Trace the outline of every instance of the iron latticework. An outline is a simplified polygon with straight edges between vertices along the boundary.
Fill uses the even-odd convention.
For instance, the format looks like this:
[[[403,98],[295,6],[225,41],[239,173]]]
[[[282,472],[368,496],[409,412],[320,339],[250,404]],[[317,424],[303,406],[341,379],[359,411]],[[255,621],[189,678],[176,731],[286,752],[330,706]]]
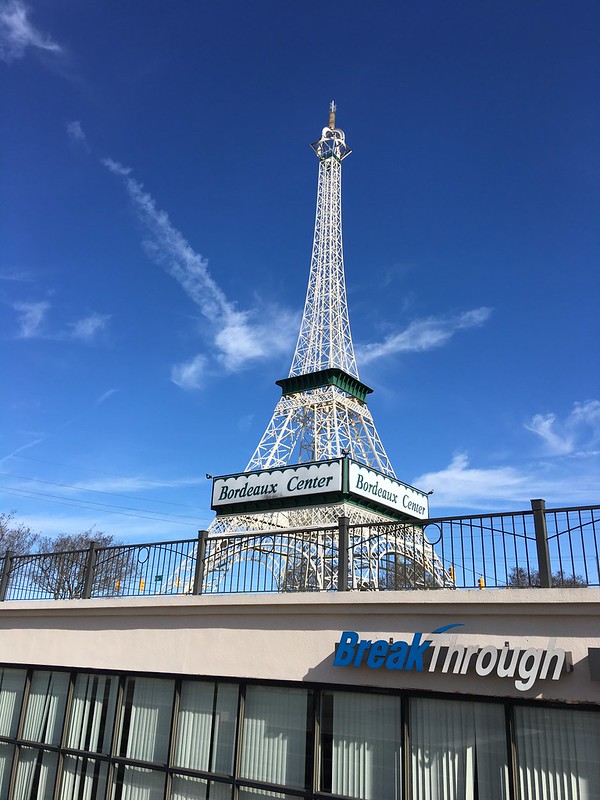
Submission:
[[[366,401],[371,389],[360,381],[351,333],[347,301],[342,237],[341,192],[342,161],[350,154],[344,132],[335,125],[335,106],[330,106],[329,123],[312,147],[319,160],[319,170],[314,234],[308,286],[300,330],[288,377],[277,382],[283,391],[271,419],[246,468],[245,473],[347,457],[392,478],[396,476],[376,429]],[[253,542],[252,531],[273,532],[273,542],[279,542],[279,532],[335,525],[344,517],[351,525],[368,527],[392,520],[394,515],[344,501],[336,503],[218,515],[209,527],[210,537],[229,536],[234,538],[222,540],[213,549],[209,580],[215,582],[236,563],[269,560],[269,547]],[[395,554],[406,564],[411,558],[417,574],[436,557],[423,546],[423,536],[413,535],[421,529],[405,521],[391,538],[379,536],[374,550],[372,537],[357,530],[352,547],[350,586],[357,587],[366,581],[374,588],[378,587],[379,563]],[[331,576],[321,556],[328,548],[307,534],[306,541],[299,542],[298,563],[313,565],[301,581],[316,582],[314,588],[330,589]],[[278,585],[285,587],[289,582],[290,566],[286,559],[271,559],[269,570],[275,569]],[[365,567],[365,553],[370,553],[371,566]],[[248,538],[237,536],[248,531]]]
[[[342,162],[350,152],[343,131],[335,127],[335,107],[332,102],[328,127],[323,128],[321,138],[311,146],[319,159],[319,171],[314,235],[308,286],[300,331],[288,378],[278,382],[282,389],[282,395],[267,428],[247,466],[246,471],[265,469],[296,463],[325,460],[346,455],[393,477],[394,473],[365,401],[370,389],[360,382],[350,328],[346,291],[342,236],[341,201],[341,184]]]

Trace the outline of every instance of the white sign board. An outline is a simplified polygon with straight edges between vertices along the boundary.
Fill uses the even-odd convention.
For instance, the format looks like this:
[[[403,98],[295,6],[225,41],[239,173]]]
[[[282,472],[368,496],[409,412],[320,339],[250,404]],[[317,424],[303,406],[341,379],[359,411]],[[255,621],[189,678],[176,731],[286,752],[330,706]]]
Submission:
[[[212,508],[216,510],[223,506],[242,504],[288,498],[298,498],[302,496],[334,492],[340,492],[342,488],[342,466],[340,460],[293,466],[276,470],[246,473],[230,476],[218,477],[213,480]]]
[[[419,519],[427,519],[429,515],[428,504],[428,495],[416,489],[355,462],[351,461],[349,465],[349,482],[348,489],[351,494],[362,496],[381,505],[389,507],[405,515]]]

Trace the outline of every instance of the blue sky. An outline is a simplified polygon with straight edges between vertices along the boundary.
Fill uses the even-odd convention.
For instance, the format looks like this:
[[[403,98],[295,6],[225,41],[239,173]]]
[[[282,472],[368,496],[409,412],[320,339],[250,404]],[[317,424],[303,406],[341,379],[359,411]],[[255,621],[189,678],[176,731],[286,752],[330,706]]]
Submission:
[[[595,2],[348,2],[339,7],[313,2],[114,2],[106,0],[0,0],[1,171],[0,186],[0,345],[5,378],[0,395],[0,510],[11,511],[46,535],[94,527],[129,542],[191,537],[211,520],[209,474],[243,470],[271,415],[280,392],[273,381],[288,375],[308,277],[318,163],[309,146],[320,134],[332,98],[353,154],[344,161],[343,214],[349,308],[361,379],[375,390],[368,405],[399,479],[429,491],[432,516],[525,508],[532,497],[544,497],[550,507],[599,503],[600,415],[598,280],[599,116],[598,112],[600,8]]]

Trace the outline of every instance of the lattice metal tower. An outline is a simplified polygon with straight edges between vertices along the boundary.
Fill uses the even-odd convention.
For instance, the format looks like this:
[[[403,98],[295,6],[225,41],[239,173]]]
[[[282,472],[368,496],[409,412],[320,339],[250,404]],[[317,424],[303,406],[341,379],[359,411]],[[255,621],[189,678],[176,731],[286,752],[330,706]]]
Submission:
[[[351,334],[347,302],[342,238],[341,185],[342,162],[350,153],[344,132],[335,125],[336,106],[331,102],[328,127],[323,128],[320,139],[311,145],[319,160],[319,167],[315,227],[308,287],[300,330],[289,376],[277,382],[282,388],[282,396],[264,433],[246,468],[246,472],[347,456],[392,477],[394,473],[366,403],[366,397],[372,390],[360,381]],[[355,522],[381,521],[382,515],[352,506],[338,506],[329,508],[298,509],[215,519],[210,527],[212,533],[246,529],[257,529],[327,524],[346,514]]]
[[[308,287],[301,326],[288,378],[277,382],[282,388],[282,394],[264,434],[248,464],[247,471],[339,457],[345,454],[390,476],[394,473],[365,401],[370,389],[360,382],[351,334],[347,302],[342,238],[341,189],[342,162],[351,152],[346,143],[344,132],[335,126],[335,104],[331,102],[328,126],[323,129],[321,138],[311,145],[319,160],[319,170],[314,237]]]

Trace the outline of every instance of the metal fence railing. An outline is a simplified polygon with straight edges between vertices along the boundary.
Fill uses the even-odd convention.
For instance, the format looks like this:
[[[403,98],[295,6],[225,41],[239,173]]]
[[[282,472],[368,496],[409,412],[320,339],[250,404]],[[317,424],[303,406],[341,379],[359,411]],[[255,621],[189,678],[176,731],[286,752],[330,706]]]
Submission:
[[[303,592],[337,588],[338,526],[329,528],[271,532],[265,533],[243,533],[206,539],[202,573],[202,593],[281,592]]]
[[[546,509],[543,500],[533,500],[529,511],[430,519],[420,523],[398,522],[351,525],[346,517],[341,517],[337,526],[210,536],[203,530],[196,539],[146,544],[99,547],[92,543],[89,549],[57,553],[7,554],[0,558],[0,600],[40,600],[164,595],[367,590],[565,587],[600,587],[600,506]]]

